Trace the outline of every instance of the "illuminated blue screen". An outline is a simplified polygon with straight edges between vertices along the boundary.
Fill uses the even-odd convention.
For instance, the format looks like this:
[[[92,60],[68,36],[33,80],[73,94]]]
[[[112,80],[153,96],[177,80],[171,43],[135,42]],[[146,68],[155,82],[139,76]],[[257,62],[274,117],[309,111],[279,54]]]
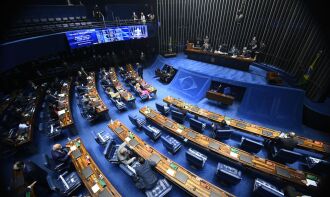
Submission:
[[[66,32],[66,36],[70,46],[72,49],[89,46],[91,45],[105,43],[120,41],[136,39],[147,38],[148,36],[147,26],[145,25],[137,25],[133,26],[123,26],[110,28],[98,29],[88,29],[84,30],[70,31]]]

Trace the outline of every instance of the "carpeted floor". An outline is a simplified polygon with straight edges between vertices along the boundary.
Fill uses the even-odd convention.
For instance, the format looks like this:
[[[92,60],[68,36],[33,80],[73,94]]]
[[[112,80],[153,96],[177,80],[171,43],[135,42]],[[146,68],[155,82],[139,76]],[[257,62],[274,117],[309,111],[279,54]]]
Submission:
[[[177,154],[173,155],[167,152],[163,146],[160,140],[156,142],[151,141],[144,133],[135,129],[128,119],[129,114],[136,114],[141,116],[138,111],[142,106],[149,106],[155,109],[155,102],[161,102],[164,97],[168,95],[175,97],[181,98],[188,102],[196,104],[203,108],[229,116],[247,119],[246,117],[241,117],[237,112],[241,104],[236,102],[230,107],[224,108],[216,104],[205,99],[196,100],[195,98],[183,97],[181,93],[170,88],[171,84],[165,85],[154,78],[154,70],[162,65],[162,61],[156,61],[155,64],[144,70],[144,79],[157,88],[157,98],[143,103],[137,97],[135,109],[131,108],[127,111],[120,113],[110,101],[98,83],[98,90],[101,97],[109,109],[109,117],[114,120],[119,119],[135,133],[149,144],[168,157],[204,179],[227,191],[239,196],[252,196],[253,184],[254,179],[258,177],[262,178],[276,185],[281,188],[286,184],[271,177],[266,177],[253,171],[242,168],[243,178],[241,182],[236,185],[227,185],[219,181],[215,176],[216,166],[219,161],[226,162],[220,158],[201,150],[200,151],[209,157],[203,169],[197,169],[189,165],[185,157],[185,152],[188,148],[193,146],[189,144],[183,144],[182,148]],[[66,131],[64,135],[60,138],[55,140],[49,140],[44,133],[40,132],[36,129],[33,142],[33,148],[29,149],[21,150],[14,155],[6,157],[6,162],[1,162],[1,177],[8,187],[11,173],[11,167],[15,160],[25,160],[30,159],[41,165],[43,164],[41,153],[50,153],[51,147],[54,143],[60,143],[65,144],[68,140],[68,138],[73,139],[79,136],[82,140],[93,159],[117,190],[124,196],[144,196],[143,192],[136,189],[132,181],[117,165],[109,163],[102,155],[103,147],[97,144],[93,138],[92,131],[108,130],[107,124],[109,120],[104,119],[94,124],[91,124],[84,120],[80,114],[76,99],[72,96],[71,108],[73,114],[75,131]],[[230,80],[237,80],[244,83],[247,81],[257,84],[265,85],[265,78],[258,75],[264,75],[263,71],[257,68],[252,71],[259,74],[252,74],[221,67],[217,69],[227,70],[224,72],[215,71],[210,73],[218,73],[218,77],[224,78]],[[179,65],[179,69],[191,70],[194,72],[199,69],[208,68],[209,65],[204,63],[197,63],[186,65],[180,65],[185,60],[181,57],[168,59],[173,65]],[[301,130],[295,131],[300,135],[304,135],[314,139],[318,139],[329,142],[330,136],[324,133],[313,130],[301,125]],[[224,142],[239,148],[240,136],[247,136],[250,138],[261,141],[261,138],[235,131],[233,138]],[[187,194],[181,189],[174,185],[168,196],[186,196]],[[250,119],[250,121],[256,122],[265,126],[270,126],[285,130],[289,130],[292,128],[276,126],[265,123],[260,120]],[[301,161],[290,165],[295,168],[302,169]],[[267,157],[266,150],[261,150],[257,155],[263,157]],[[316,156],[320,155],[303,151],[299,152]],[[211,136],[208,128],[203,134]],[[43,121],[38,114],[37,124]],[[235,73],[243,72],[239,74],[228,74],[229,71]],[[163,135],[170,134],[163,130]],[[185,124],[189,126],[186,120]]]

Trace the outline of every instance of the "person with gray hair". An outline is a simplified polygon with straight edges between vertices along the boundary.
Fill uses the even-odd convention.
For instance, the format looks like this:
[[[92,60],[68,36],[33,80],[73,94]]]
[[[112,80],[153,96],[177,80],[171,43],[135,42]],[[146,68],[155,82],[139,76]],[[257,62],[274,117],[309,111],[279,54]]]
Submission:
[[[131,152],[124,146],[126,146],[126,142],[124,142],[119,146],[117,154],[118,158],[118,160],[122,163],[126,165],[130,165],[133,161],[135,161],[136,158],[134,157],[131,158]]]

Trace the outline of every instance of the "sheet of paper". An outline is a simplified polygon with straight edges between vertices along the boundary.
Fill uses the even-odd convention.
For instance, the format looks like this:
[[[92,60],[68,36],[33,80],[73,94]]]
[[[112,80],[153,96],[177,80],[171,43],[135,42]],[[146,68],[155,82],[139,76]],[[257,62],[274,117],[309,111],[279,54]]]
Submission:
[[[125,140],[127,143],[132,139],[128,137],[127,138],[126,136]]]
[[[58,115],[61,116],[59,115],[65,114],[65,109],[63,110],[58,111]]]
[[[78,148],[75,146],[70,146],[70,150],[73,151],[74,151]]]
[[[97,185],[99,184],[94,184],[96,185],[92,186],[92,189],[93,193],[97,193],[100,189],[101,188]]]
[[[176,132],[181,133],[182,133],[182,129],[178,128],[176,131]]]
[[[316,187],[317,185],[318,184],[314,181],[309,179],[306,179],[307,181],[306,185],[308,186],[311,185]]]
[[[169,168],[169,170],[168,168],[166,172],[170,175],[173,176],[175,175],[175,171],[173,169]]]
[[[234,152],[230,152],[230,156],[237,158],[238,158],[238,154]]]

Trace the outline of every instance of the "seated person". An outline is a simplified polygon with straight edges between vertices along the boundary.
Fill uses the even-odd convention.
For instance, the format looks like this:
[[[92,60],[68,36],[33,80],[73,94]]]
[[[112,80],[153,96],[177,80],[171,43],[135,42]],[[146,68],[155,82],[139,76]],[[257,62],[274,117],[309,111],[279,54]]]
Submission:
[[[78,93],[79,94],[83,94],[88,92],[88,87],[79,85],[78,81],[77,83],[76,81],[75,86],[76,84],[75,88]]]
[[[91,101],[89,101],[86,106],[85,108],[88,114],[92,116],[95,116],[97,113],[95,105],[94,107]]]
[[[107,89],[106,87],[106,92],[109,96],[110,94],[110,97],[117,100],[117,99],[120,100],[120,94],[118,92],[114,92],[114,90],[112,88],[108,87]]]
[[[248,52],[247,47],[243,47],[241,56],[247,58],[251,57],[251,55],[249,51]]]
[[[104,77],[101,79],[101,85],[105,86],[109,86],[111,83],[109,80],[109,78],[108,80],[106,76],[102,76]]]
[[[230,49],[229,54],[230,54],[234,57],[236,57],[238,54],[238,50],[234,44],[233,47]]]
[[[60,163],[69,163],[71,161],[69,155],[73,152],[70,150],[68,151],[64,148],[63,148],[61,144],[54,144],[51,152],[52,158],[55,162]]]
[[[147,95],[150,99],[151,97],[148,91],[146,90],[141,89],[141,87],[139,83],[136,83],[134,87],[135,87],[136,91],[139,92],[140,95],[142,96]]]
[[[131,155],[132,155],[130,151],[125,147],[126,145],[126,143],[124,142],[119,146],[117,154],[118,158],[118,160],[122,163],[126,165],[129,165],[137,158],[133,157],[131,159]]]
[[[135,169],[137,177],[136,187],[143,190],[147,190],[151,189],[156,186],[158,179],[157,175],[156,174],[153,170],[152,168],[156,166],[156,163],[152,161],[146,160],[144,158],[140,157],[139,158],[138,160],[141,165],[138,165]]]
[[[281,137],[279,136],[277,137],[273,140],[274,146],[278,147],[279,149],[284,148],[282,149],[292,150],[297,146],[298,142],[296,138],[295,137],[295,133],[293,132],[289,132],[287,136],[285,137]]]

